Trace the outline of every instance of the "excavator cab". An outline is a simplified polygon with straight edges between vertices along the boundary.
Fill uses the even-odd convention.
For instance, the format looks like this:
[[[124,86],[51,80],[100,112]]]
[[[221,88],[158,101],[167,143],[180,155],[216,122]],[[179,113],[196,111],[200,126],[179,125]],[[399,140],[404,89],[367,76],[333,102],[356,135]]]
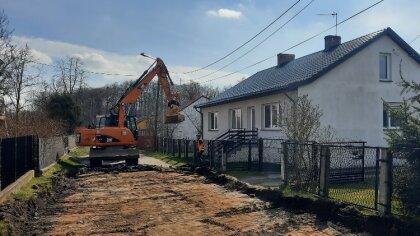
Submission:
[[[180,113],[179,104],[180,106],[179,102],[174,99],[172,99],[168,102],[168,106],[170,110],[165,115],[165,124],[176,124],[181,122],[185,120],[185,116]]]

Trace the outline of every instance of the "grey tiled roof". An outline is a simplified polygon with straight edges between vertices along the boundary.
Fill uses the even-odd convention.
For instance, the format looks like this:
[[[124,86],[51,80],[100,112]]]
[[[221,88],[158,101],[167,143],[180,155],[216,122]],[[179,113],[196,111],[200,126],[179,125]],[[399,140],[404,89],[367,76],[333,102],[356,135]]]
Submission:
[[[207,107],[223,103],[231,102],[249,98],[251,97],[267,95],[275,92],[295,89],[299,86],[310,82],[318,78],[332,69],[385,34],[389,36],[420,64],[420,55],[398,36],[390,27],[355,39],[341,44],[334,48],[327,51],[323,50],[299,58],[281,66],[275,66],[258,72],[212,99],[207,103],[199,105],[199,107]]]

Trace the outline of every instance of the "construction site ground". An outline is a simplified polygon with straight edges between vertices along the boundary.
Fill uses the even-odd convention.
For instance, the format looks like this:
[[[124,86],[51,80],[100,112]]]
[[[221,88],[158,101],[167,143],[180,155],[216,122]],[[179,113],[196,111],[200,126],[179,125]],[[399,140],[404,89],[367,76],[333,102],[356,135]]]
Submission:
[[[235,235],[239,234],[260,235],[346,235],[351,234],[350,230],[332,223],[319,220],[313,214],[291,212],[272,207],[268,203],[242,193],[225,189],[224,187],[211,182],[204,177],[191,173],[168,170],[150,170],[121,171],[116,170],[89,170],[72,178],[63,177],[53,188],[53,193],[57,195],[54,200],[44,206],[37,209],[31,221],[25,223],[23,232],[38,235]],[[149,164],[163,164],[151,159]]]

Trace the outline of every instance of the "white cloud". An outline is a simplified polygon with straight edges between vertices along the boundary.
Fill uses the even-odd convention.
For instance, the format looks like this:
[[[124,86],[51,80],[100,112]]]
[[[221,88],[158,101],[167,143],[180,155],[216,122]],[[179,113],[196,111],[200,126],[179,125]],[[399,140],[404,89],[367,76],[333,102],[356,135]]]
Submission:
[[[51,64],[53,61],[48,55],[35,49],[31,49],[31,52],[32,54],[38,62],[45,64]]]
[[[228,9],[223,8],[216,11],[215,10],[211,10],[207,11],[207,15],[216,17],[225,18],[238,19],[242,16],[242,12],[229,9]]]
[[[68,56],[77,56],[81,58],[85,65],[86,70],[90,71],[110,74],[133,75],[135,76],[101,75],[89,74],[96,79],[88,82],[91,87],[98,87],[110,83],[136,79],[150,66],[153,61],[140,55],[125,55],[117,54],[84,46],[39,38],[16,36],[13,39],[17,44],[22,45],[28,44],[35,56],[43,63],[48,64],[52,64],[54,59],[64,58]],[[198,68],[179,65],[167,65],[174,83],[178,84],[180,80],[185,83],[199,77],[213,72],[213,70],[204,70],[191,74],[184,73]],[[246,76],[243,74],[236,74],[225,78],[210,82],[205,84],[218,87],[233,85]],[[195,81],[201,83],[209,79],[225,75],[230,72],[220,71],[211,76]]]

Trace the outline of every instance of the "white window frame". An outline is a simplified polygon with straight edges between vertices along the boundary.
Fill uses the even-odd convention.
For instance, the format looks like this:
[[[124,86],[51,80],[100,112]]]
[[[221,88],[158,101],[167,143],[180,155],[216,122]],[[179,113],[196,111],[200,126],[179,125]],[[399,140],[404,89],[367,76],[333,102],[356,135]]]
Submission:
[[[236,108],[234,109],[230,109],[229,111],[230,115],[229,116],[230,124],[230,128],[233,129],[241,129],[242,127],[242,112],[240,108]]]
[[[392,81],[391,76],[391,54],[389,53],[385,53],[381,52],[380,54],[379,52],[379,80],[382,81]],[[381,75],[381,58],[384,57],[386,58],[386,71],[387,75],[386,78],[382,78]]]
[[[216,111],[214,112],[209,112],[208,119],[209,119],[208,126],[208,130],[213,131],[218,130],[218,112]],[[212,126],[213,123],[213,128]]]
[[[256,129],[256,110],[254,106],[250,107],[249,106],[247,110],[248,114],[247,113],[248,120],[248,128],[252,130],[252,129]]]
[[[393,120],[391,113],[391,112],[386,110],[385,103],[383,106],[383,111],[382,115],[383,127],[385,129],[397,129],[400,127],[398,126],[392,126]],[[398,102],[389,102],[387,103],[391,108],[394,107],[396,108],[402,105],[402,103]],[[385,126],[384,122],[386,118],[386,124]],[[387,117],[384,117],[385,116]]]
[[[280,103],[276,102],[277,103],[263,104],[262,107],[262,125],[263,129],[268,130],[279,130],[282,122],[281,120],[281,116]],[[267,106],[270,106],[270,123],[269,127],[266,126],[265,117],[265,110]],[[273,123],[272,106],[276,106],[278,115],[277,118],[277,122],[278,124],[274,126]]]

